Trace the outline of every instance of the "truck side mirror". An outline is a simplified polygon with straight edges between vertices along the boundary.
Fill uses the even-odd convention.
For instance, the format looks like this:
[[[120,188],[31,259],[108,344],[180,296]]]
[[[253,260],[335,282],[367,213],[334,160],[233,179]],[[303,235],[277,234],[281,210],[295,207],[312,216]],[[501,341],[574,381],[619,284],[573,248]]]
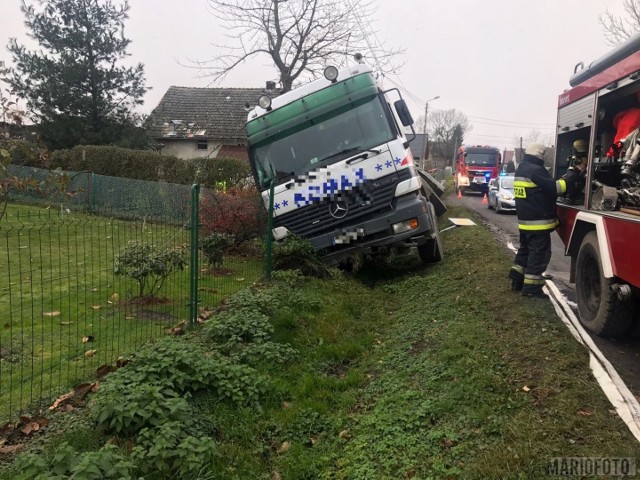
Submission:
[[[401,99],[394,102],[394,107],[400,119],[403,126],[408,126],[414,123],[413,119],[404,99]]]

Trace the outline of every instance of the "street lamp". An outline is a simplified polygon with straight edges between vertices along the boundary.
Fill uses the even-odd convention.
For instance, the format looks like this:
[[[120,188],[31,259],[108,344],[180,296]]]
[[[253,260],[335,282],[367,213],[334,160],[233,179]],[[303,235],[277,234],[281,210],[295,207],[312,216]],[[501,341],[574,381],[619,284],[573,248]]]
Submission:
[[[423,129],[424,146],[423,159],[423,169],[426,169],[427,156],[429,153],[428,147],[427,126],[428,110],[429,102],[436,100],[440,98],[440,96],[435,96],[425,102],[425,111]]]

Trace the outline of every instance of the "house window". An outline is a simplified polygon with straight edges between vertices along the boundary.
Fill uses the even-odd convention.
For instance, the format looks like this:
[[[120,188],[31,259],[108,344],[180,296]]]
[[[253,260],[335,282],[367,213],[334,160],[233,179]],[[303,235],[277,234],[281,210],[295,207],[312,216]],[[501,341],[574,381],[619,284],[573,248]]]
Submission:
[[[197,140],[197,145],[196,143],[197,150],[207,150],[208,148],[208,140],[206,139],[200,139],[202,140]]]

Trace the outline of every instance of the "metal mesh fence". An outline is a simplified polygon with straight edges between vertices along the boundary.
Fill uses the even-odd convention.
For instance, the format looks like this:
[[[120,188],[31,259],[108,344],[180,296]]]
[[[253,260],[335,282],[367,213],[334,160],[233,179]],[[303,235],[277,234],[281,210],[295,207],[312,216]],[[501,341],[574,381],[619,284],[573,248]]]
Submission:
[[[76,191],[73,195],[25,190],[14,195],[0,224],[0,399],[0,422],[13,421],[23,412],[32,412],[48,407],[56,397],[81,383],[91,381],[100,367],[112,365],[120,357],[133,353],[144,343],[168,332],[177,325],[188,325],[202,309],[213,309],[225,296],[258,280],[263,272],[262,242],[264,231],[264,214],[257,195],[252,191],[219,192],[187,186],[108,177],[82,172],[69,174],[68,191]],[[199,249],[203,239],[222,232],[232,239],[214,258]],[[49,172],[14,166],[13,175],[45,180]]]

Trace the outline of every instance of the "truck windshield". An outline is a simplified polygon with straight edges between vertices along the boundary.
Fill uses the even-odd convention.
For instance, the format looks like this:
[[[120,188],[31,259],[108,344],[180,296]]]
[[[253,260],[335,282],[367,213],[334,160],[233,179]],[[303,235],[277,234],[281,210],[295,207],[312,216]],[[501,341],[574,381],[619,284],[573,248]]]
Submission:
[[[350,105],[346,108],[336,110],[319,118],[305,119],[293,130],[276,139],[272,138],[255,146],[250,148],[250,157],[255,166],[259,182],[262,188],[266,188],[274,177],[277,184],[326,165],[332,164],[358,153],[367,151],[396,138],[397,133],[393,123],[385,112],[385,105],[378,96],[373,96],[356,106]]]
[[[497,165],[497,155],[493,153],[474,153],[468,152],[465,158],[465,163],[469,166],[492,166],[492,167]]]

